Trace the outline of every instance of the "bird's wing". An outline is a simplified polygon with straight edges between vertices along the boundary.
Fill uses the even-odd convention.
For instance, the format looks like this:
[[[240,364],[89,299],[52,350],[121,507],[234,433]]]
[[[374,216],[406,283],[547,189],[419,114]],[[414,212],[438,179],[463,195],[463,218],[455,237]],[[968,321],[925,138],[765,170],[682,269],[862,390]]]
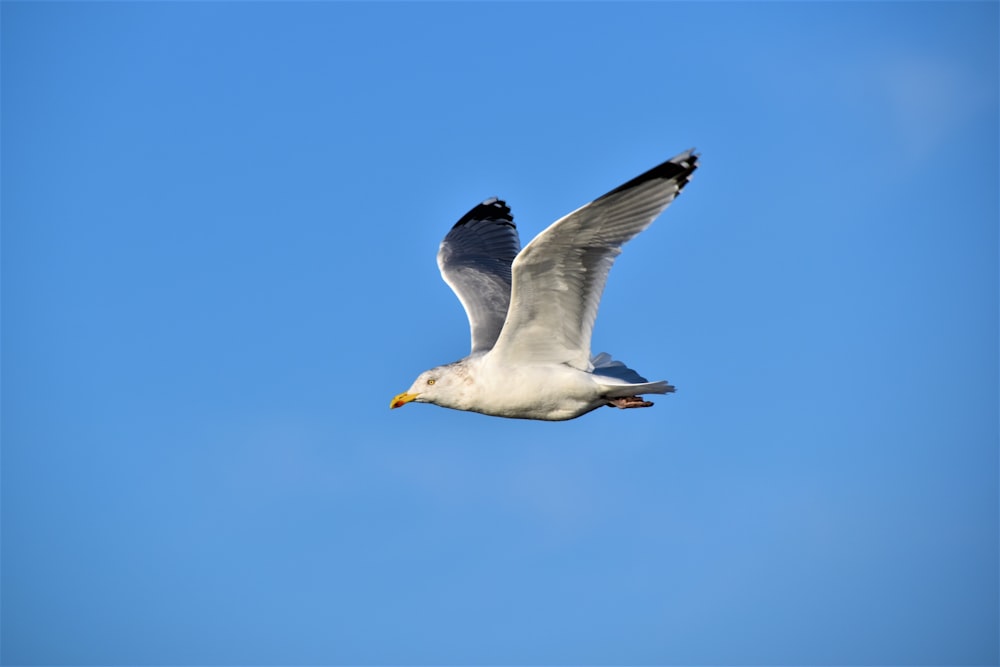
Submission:
[[[442,241],[437,257],[438,264],[444,281],[450,286],[464,307],[470,324],[472,352],[487,351],[493,347],[506,318],[511,293],[511,264],[520,249],[519,237],[509,208],[502,200],[491,198],[474,207],[457,222]]]
[[[555,222],[528,244],[517,257],[512,266],[512,294],[508,317],[491,354],[503,361],[518,363],[531,362],[565,363],[582,370],[590,370],[590,345],[593,326],[609,270],[624,244],[649,226],[685,186],[698,165],[698,156],[689,150],[633,179]]]

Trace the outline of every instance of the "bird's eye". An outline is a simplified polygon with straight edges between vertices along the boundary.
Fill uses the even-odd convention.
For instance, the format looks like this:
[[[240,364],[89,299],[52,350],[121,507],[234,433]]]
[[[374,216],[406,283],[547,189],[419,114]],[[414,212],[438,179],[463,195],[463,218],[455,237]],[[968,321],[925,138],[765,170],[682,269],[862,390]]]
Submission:
[[[427,380],[427,384],[430,385],[434,385],[436,381],[436,380],[432,378]]]

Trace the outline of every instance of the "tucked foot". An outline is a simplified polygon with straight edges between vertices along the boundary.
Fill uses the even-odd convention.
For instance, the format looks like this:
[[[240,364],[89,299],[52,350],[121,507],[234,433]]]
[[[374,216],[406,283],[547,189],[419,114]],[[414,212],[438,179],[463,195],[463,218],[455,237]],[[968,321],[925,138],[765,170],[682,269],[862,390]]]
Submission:
[[[654,405],[652,401],[647,401],[638,396],[631,396],[627,397],[623,397],[607,399],[607,405],[610,407],[617,407],[621,409],[634,408],[641,408],[650,407]]]

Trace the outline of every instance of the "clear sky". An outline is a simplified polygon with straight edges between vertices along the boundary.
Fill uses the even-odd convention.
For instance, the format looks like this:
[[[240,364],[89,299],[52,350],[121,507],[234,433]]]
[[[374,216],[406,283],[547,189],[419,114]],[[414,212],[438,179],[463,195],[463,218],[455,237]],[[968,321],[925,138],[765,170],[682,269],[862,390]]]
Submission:
[[[997,664],[998,658],[998,3],[644,3],[638,4],[2,3],[2,659],[5,664],[846,664]],[[424,369],[465,356],[469,344],[464,312],[438,274],[434,252],[451,223],[487,196],[507,199],[525,243],[553,220],[692,145],[702,152],[702,166],[682,197],[623,253],[611,274],[594,336],[594,352],[608,351],[649,377],[679,387],[647,411],[602,409],[566,424],[503,420],[416,404],[390,412],[388,402]]]

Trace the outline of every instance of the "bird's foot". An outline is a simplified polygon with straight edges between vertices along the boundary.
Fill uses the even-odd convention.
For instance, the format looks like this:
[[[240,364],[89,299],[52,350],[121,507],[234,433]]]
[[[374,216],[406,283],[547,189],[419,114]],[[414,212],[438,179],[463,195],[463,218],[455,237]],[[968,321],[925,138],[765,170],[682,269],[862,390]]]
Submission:
[[[641,408],[650,407],[654,405],[652,401],[647,401],[638,396],[630,396],[626,397],[623,397],[607,399],[607,405],[610,407],[618,407],[619,409],[636,408]]]

